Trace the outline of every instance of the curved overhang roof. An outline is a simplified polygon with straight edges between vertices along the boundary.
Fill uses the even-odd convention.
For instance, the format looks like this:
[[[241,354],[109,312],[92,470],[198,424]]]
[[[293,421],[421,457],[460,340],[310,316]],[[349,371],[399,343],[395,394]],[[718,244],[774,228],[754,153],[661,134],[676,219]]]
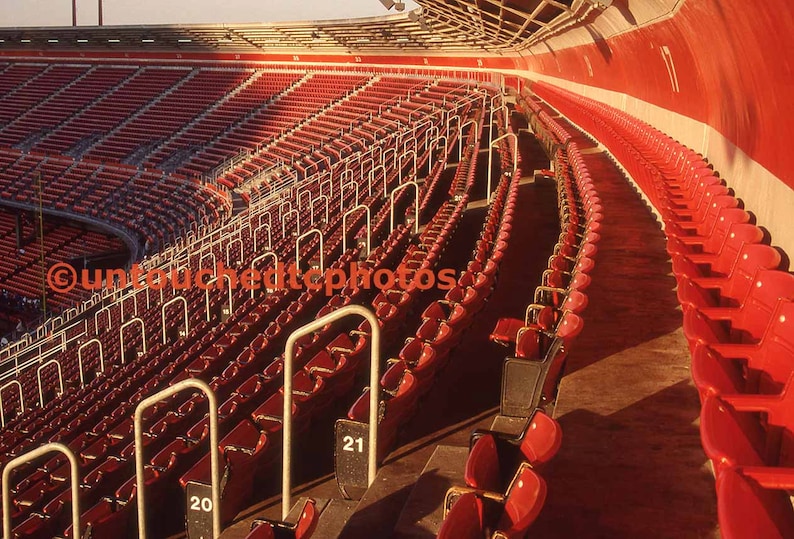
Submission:
[[[450,53],[507,54],[527,50],[568,30],[587,29],[595,39],[606,33],[622,31],[665,14],[676,0],[647,0],[642,6],[629,8],[626,0],[417,0],[420,9],[377,17],[320,21],[286,22],[257,24],[102,26],[0,28],[0,50],[30,51],[80,51],[113,50],[253,53],[290,51],[364,53]],[[613,16],[600,17],[605,10]]]

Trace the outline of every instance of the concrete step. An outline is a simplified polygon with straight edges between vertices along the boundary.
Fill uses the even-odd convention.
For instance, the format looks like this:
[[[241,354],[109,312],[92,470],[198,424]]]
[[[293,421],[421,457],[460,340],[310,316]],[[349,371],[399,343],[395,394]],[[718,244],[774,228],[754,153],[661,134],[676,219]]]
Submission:
[[[432,454],[409,496],[399,517],[392,536],[395,539],[430,539],[436,536],[443,519],[443,503],[446,492],[452,485],[464,485],[463,471],[468,453],[468,447],[439,445]]]
[[[340,536],[343,529],[353,514],[359,502],[354,500],[331,499],[321,514],[317,527],[312,536],[313,539],[335,539]]]

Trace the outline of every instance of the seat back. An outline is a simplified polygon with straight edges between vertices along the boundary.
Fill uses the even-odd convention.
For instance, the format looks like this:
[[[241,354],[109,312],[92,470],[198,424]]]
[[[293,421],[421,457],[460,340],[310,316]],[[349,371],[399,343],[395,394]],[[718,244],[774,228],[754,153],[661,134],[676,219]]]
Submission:
[[[794,537],[794,515],[787,491],[764,489],[751,479],[743,476],[740,469],[725,470],[717,485],[718,516],[721,535],[725,539],[740,539],[748,537],[755,537],[767,539],[781,539]]]
[[[761,270],[757,274],[748,294],[734,321],[735,325],[752,335],[756,335],[760,338],[769,323],[779,301],[794,299],[794,275],[789,273],[775,270]]]
[[[545,480],[541,477],[529,466],[522,466],[514,479],[506,498],[503,512],[497,524],[497,530],[509,539],[516,539],[523,538],[530,526],[537,518],[545,502],[547,491]]]
[[[483,509],[482,503],[474,493],[465,493],[453,505],[443,522],[437,536],[437,539],[483,539],[484,535],[482,516]]]
[[[468,455],[464,471],[464,479],[467,486],[474,488],[491,492],[499,492],[501,484],[501,476],[500,463],[495,439],[492,435],[488,434],[478,438],[473,445]]]
[[[562,339],[566,347],[569,348],[571,343],[582,331],[584,324],[583,319],[575,313],[570,311],[567,311],[563,313],[556,331],[556,336],[561,339]]]
[[[729,274],[737,262],[739,258],[742,247],[746,244],[757,244],[763,241],[764,237],[763,231],[758,227],[751,224],[739,222],[734,222],[729,225],[728,232],[718,250],[719,255],[711,266],[711,271],[716,273],[725,275]]]
[[[718,397],[711,396],[704,400],[701,411],[701,441],[706,455],[711,459],[715,475],[719,478],[723,471],[735,465],[765,465],[764,456],[765,434],[756,418],[746,414],[737,412]]]
[[[721,289],[721,294],[726,297],[739,299],[744,298],[756,277],[759,270],[769,270],[778,269],[781,263],[781,253],[776,249],[765,244],[745,243],[741,248],[729,279],[725,286]]]
[[[750,235],[750,229],[742,230],[736,228],[742,226],[755,228],[752,235],[759,235],[755,241],[750,241],[750,243],[759,243],[763,237],[763,233],[757,234],[761,230],[754,226],[748,224],[749,214],[743,210],[736,208],[722,210],[710,234],[704,237],[702,248],[705,253],[722,255],[728,241],[731,237],[736,235],[738,229],[742,238]],[[742,242],[737,242],[737,246],[734,250],[728,249],[724,255],[729,261],[735,260],[735,256],[732,260],[728,257],[732,252],[736,257]],[[715,263],[719,266],[714,270],[717,271],[723,266],[730,268],[730,264],[727,262],[721,266],[719,258]]]
[[[314,532],[317,526],[319,518],[319,513],[317,510],[315,501],[312,499],[308,499],[305,504],[295,528],[295,539],[309,539]]]
[[[552,459],[556,454],[561,446],[562,440],[562,429],[558,422],[542,411],[538,410],[534,414],[531,421],[526,430],[521,443],[520,449],[525,458],[530,465],[535,466],[544,464]]]
[[[679,301],[684,305],[689,305],[696,308],[702,308],[712,306],[736,304],[743,302],[750,291],[759,271],[777,269],[781,262],[781,255],[777,250],[767,245],[743,243],[734,264],[727,274],[719,283],[719,297],[714,296],[687,276],[683,276],[679,281],[679,285],[677,293]]]
[[[582,313],[588,304],[588,299],[587,295],[578,290],[571,289],[562,305],[561,310],[566,311],[570,311],[576,314]]]

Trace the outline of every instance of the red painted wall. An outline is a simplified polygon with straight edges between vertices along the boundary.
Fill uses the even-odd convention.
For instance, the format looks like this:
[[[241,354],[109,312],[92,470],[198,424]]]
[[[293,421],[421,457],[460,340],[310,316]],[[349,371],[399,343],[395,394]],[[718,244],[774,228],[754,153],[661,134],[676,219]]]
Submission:
[[[765,0],[761,3],[742,0],[687,0],[673,18],[594,44],[525,57],[528,70],[623,93],[709,124],[760,164],[794,188],[794,151],[791,147],[794,130],[794,10],[790,0]],[[671,58],[679,87],[675,92],[669,68]],[[587,71],[586,54],[592,67],[593,76]],[[669,55],[662,50],[666,45]]]

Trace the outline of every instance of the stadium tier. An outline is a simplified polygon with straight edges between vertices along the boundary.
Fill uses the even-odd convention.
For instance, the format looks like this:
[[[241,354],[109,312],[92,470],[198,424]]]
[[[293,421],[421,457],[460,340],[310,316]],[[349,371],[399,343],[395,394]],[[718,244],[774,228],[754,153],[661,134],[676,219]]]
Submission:
[[[786,65],[767,67],[770,51],[791,49],[791,9],[781,0],[750,7],[741,1],[418,1],[420,9],[370,19],[231,25],[0,28],[0,462],[3,539],[287,539],[519,539],[533,537],[794,537],[793,474],[791,464],[794,278],[789,271],[792,161],[783,144],[791,114]]]

